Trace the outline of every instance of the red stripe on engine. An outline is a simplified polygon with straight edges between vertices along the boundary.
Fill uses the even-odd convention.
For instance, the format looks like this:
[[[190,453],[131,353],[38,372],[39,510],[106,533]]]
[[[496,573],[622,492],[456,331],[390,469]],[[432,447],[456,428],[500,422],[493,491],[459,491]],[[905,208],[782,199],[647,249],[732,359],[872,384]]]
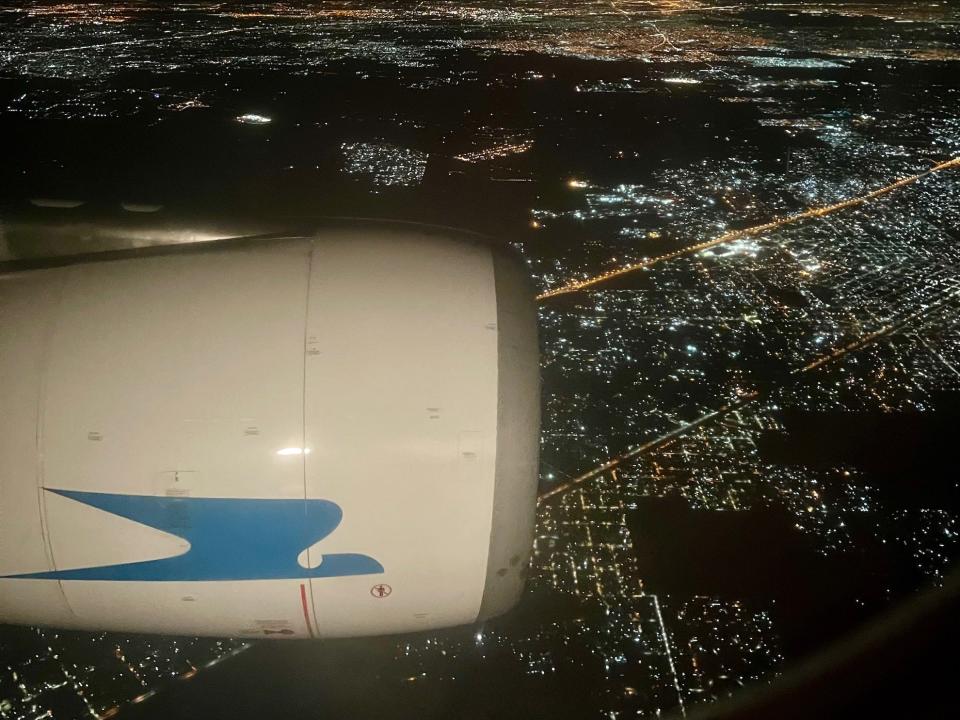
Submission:
[[[312,627],[308,606],[305,584],[301,583],[300,586],[300,591],[301,599],[305,622],[311,639],[315,637]]]

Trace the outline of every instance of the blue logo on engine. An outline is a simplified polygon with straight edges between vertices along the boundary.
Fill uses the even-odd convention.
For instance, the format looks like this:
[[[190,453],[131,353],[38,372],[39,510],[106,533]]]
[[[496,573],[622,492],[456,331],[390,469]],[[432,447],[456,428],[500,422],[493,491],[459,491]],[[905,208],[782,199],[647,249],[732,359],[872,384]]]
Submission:
[[[339,506],[326,500],[260,499],[232,499],[144,496],[57,490],[48,491],[173,535],[189,542],[190,548],[181,555],[160,559],[92,567],[14,575],[8,577],[69,580],[147,581],[205,581],[320,578],[383,573],[385,568],[377,561],[365,555],[348,553],[324,555],[318,567],[306,568],[297,563],[297,557],[304,550],[329,535],[341,522],[342,512]]]

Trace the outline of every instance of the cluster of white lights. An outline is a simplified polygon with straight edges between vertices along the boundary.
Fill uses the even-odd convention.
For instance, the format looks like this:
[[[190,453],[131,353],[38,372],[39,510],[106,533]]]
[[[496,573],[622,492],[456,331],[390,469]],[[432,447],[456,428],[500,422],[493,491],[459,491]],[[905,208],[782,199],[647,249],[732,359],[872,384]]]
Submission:
[[[245,124],[255,124],[260,125],[269,123],[273,120],[270,117],[252,113],[247,113],[237,117],[235,121]]]

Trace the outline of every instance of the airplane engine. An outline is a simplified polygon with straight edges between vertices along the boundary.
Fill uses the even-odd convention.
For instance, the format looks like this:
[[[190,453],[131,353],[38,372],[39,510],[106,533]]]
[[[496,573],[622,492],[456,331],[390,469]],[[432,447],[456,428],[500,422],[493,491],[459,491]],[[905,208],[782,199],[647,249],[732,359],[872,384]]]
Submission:
[[[356,224],[330,227],[307,236],[128,254],[0,275],[0,622],[133,632],[271,638],[325,638],[397,633],[472,623],[507,611],[521,595],[533,537],[539,437],[539,374],[535,308],[525,269],[511,254],[469,236],[414,225]]]

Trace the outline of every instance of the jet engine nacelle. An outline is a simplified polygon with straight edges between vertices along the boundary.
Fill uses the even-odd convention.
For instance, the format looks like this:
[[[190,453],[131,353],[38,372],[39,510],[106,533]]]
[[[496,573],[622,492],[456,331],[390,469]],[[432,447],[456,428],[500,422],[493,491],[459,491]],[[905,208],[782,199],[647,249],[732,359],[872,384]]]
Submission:
[[[539,431],[539,377],[535,310],[525,271],[513,256],[471,238],[429,228],[373,224],[334,228],[306,237],[80,263],[0,275],[0,622],[153,633],[281,638],[339,637],[415,631],[474,622],[509,610],[522,592],[533,535]]]

